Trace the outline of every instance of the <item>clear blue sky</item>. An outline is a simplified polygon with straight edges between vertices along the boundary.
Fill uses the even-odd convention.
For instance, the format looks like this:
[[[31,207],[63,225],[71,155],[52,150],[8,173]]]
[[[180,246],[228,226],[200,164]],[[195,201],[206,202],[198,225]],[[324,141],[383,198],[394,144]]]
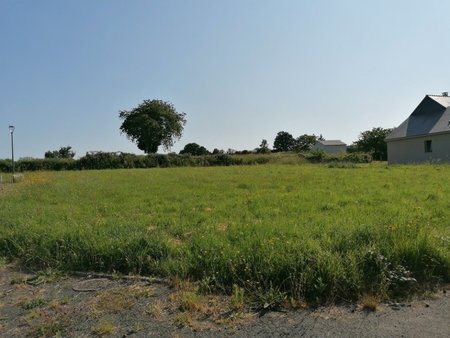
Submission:
[[[187,143],[196,142],[210,149],[254,149],[265,138],[272,145],[277,132],[288,131],[296,137],[305,133],[323,134],[326,139],[341,139],[348,143],[355,141],[360,132],[375,127],[395,127],[404,120],[425,95],[450,90],[448,22],[450,3],[445,1],[275,0],[162,0],[158,1],[118,0],[0,0],[0,158],[8,158],[10,154],[8,124],[14,124],[16,157],[43,157],[45,151],[71,145],[80,157],[90,150],[140,152],[119,130],[118,110],[132,109],[145,99],[160,99],[172,102],[178,110],[188,114],[184,135],[171,150],[178,151]]]

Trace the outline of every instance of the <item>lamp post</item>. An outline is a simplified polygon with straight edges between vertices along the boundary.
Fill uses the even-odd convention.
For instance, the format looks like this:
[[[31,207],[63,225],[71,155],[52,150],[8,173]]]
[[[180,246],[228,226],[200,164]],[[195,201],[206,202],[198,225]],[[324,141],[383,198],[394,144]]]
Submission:
[[[13,135],[15,128],[12,124],[11,126],[10,124],[9,129],[11,137],[11,144],[12,162],[12,182],[15,183],[15,172],[14,155],[14,142]]]

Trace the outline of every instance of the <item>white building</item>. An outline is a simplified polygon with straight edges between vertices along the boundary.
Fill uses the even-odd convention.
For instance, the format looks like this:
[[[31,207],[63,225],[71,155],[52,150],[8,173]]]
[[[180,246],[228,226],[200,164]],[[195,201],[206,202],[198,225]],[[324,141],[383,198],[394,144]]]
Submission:
[[[435,162],[450,162],[450,98],[446,92],[441,95],[427,95],[407,119],[398,127],[393,130],[386,138],[389,163],[406,163]]]
[[[322,150],[326,153],[335,153],[346,152],[347,146],[345,143],[339,140],[317,140],[317,142],[312,146],[311,150]]]

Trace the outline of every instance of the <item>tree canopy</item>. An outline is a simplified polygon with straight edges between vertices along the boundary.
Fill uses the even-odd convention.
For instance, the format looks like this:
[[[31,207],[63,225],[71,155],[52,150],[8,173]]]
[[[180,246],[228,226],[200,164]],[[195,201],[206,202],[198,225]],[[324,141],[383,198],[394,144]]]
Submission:
[[[312,146],[317,142],[318,138],[317,136],[304,134],[304,135],[299,136],[295,141],[294,149],[299,152],[305,152],[310,151]]]
[[[263,139],[259,147],[255,149],[257,153],[266,154],[271,152],[270,148],[269,150],[268,141],[265,139]]]
[[[75,152],[73,151],[71,146],[66,146],[68,147],[62,147],[58,150],[52,151],[46,151],[44,157],[47,158],[72,158],[75,156]]]
[[[144,100],[139,106],[129,111],[124,110],[119,112],[119,117],[123,122],[120,128],[121,132],[127,135],[129,139],[137,144],[138,148],[146,153],[156,153],[161,144],[166,151],[174,144],[174,139],[178,139],[181,137],[186,121],[184,113],[177,112],[174,106],[169,102],[158,100]]]
[[[185,146],[180,152],[180,154],[190,154],[196,156],[202,155],[206,155],[210,153],[206,148],[196,143],[189,143],[185,145]]]
[[[295,144],[295,140],[293,136],[289,133],[284,131],[281,131],[277,133],[277,134],[274,141],[274,147],[273,145],[274,150],[278,152],[285,151],[289,151],[293,150]]]
[[[380,127],[376,127],[371,130],[365,131],[360,134],[359,139],[355,143],[355,150],[357,151],[369,153],[371,154],[374,160],[387,160],[387,145],[384,138],[393,130],[389,128],[385,129]]]

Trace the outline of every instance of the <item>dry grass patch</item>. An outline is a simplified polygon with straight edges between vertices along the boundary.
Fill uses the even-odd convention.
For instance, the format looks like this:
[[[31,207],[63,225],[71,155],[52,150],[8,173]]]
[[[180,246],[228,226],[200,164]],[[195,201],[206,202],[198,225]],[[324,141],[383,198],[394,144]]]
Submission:
[[[226,223],[222,223],[218,224],[216,228],[218,230],[216,231],[222,232],[226,232],[228,229],[229,225]]]
[[[101,291],[94,297],[91,303],[91,310],[93,314],[116,313],[126,310],[130,310],[135,305],[136,301],[134,297],[130,297],[130,295],[127,288],[121,287],[117,287],[112,289]]]
[[[167,305],[166,302],[159,300],[155,300],[157,301],[148,304],[146,312],[154,318],[159,321],[163,321],[166,317],[166,313],[165,309]]]
[[[151,312],[155,317],[164,313],[175,313],[174,324],[180,327],[187,326],[197,331],[210,329],[216,325],[238,325],[243,324],[254,318],[254,315],[246,312],[244,302],[244,291],[240,288],[235,288],[231,297],[219,296],[210,294],[206,295],[201,293],[198,286],[188,281],[181,281],[176,279],[172,281],[172,286],[175,290],[169,297],[168,302],[156,304],[151,307]]]
[[[24,318],[26,323],[29,328],[27,336],[38,337],[46,337],[61,336],[71,324],[71,319],[73,314],[70,313],[64,305],[61,305],[61,301],[55,300],[51,302],[47,305],[47,300],[43,304],[40,297],[35,299],[27,303],[30,306],[35,306]]]
[[[195,331],[199,331],[209,329],[211,329],[215,326],[212,322],[208,322],[199,320],[194,314],[186,312],[181,312],[176,315],[174,319],[174,324],[179,327],[183,327],[187,326],[194,330]]]
[[[361,298],[360,300],[362,309],[366,311],[377,311],[379,304],[380,303],[379,298],[371,294],[364,294]]]
[[[11,279],[10,284],[13,285],[25,285],[26,282],[28,278],[25,274],[15,274],[13,278]]]
[[[155,290],[153,287],[135,284],[135,285],[130,286],[128,289],[129,294],[133,297],[137,299],[143,298],[147,298],[155,296]]]
[[[0,271],[4,270],[7,266],[7,260],[3,257],[0,256]]]
[[[98,324],[93,327],[92,328],[92,333],[97,336],[102,336],[109,335],[113,334],[116,330],[116,328],[113,323],[112,323],[109,321],[103,320],[105,321],[100,321]]]
[[[136,304],[139,299],[151,297],[155,295],[155,291],[153,287],[136,284],[125,286],[120,286],[98,292],[91,302],[90,306],[92,314],[97,315],[101,315],[107,313],[111,313],[115,314],[123,311],[132,309]]]

